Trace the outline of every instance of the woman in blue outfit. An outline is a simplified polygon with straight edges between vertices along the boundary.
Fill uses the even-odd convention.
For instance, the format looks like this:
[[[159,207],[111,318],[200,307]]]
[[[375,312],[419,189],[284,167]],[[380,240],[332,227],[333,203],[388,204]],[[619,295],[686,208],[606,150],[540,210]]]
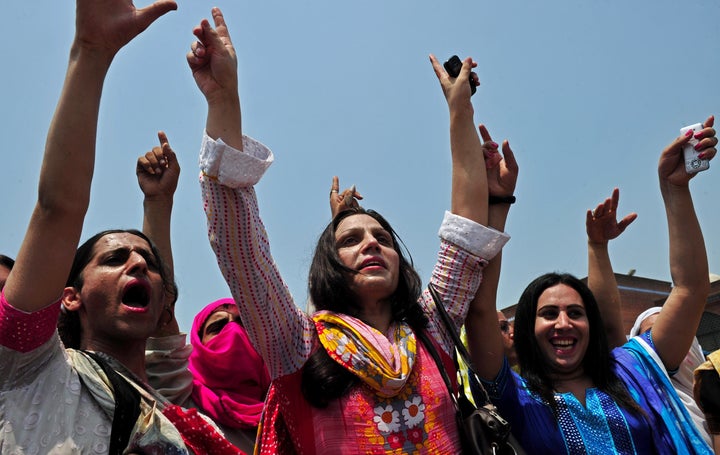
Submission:
[[[466,320],[468,340],[476,367],[501,415],[510,421],[513,432],[525,449],[534,454],[645,454],[649,453],[674,454],[713,453],[701,437],[670,383],[667,373],[676,369],[687,353],[700,320],[709,289],[707,260],[702,233],[692,203],[689,181],[694,175],[685,171],[682,148],[692,137],[683,135],[674,140],[661,154],[658,171],[669,231],[671,272],[674,286],[652,331],[611,350],[615,340],[612,324],[603,322],[606,301],[599,305],[590,289],[578,279],[568,274],[548,273],[534,280],[524,291],[519,301],[515,319],[515,342],[520,368],[520,375],[511,371],[504,356],[494,303],[500,268],[499,258],[494,259],[485,270],[485,278]],[[715,156],[717,141],[711,116],[694,138],[700,140],[697,148],[709,159]],[[617,197],[614,193],[614,203],[600,204],[605,209],[588,214],[588,231],[605,216],[622,229],[625,221],[615,222]],[[607,244],[589,245],[591,272],[605,264]],[[608,310],[612,320],[616,314],[611,304]],[[501,210],[491,206],[490,225],[494,227],[492,209]]]

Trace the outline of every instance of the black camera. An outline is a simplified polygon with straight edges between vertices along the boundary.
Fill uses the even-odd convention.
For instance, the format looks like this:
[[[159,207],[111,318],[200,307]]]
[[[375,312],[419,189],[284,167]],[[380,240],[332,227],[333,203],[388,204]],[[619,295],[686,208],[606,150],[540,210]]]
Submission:
[[[452,77],[457,78],[459,74],[462,67],[462,62],[457,55],[454,55],[443,64],[443,65],[447,73]],[[471,90],[471,95],[475,94],[477,89],[472,77],[472,73],[468,77]]]

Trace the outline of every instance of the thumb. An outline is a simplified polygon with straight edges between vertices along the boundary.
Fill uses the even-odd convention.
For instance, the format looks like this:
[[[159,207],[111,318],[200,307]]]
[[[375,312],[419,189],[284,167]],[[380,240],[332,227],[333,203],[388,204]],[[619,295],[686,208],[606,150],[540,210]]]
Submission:
[[[152,4],[137,10],[136,15],[141,32],[144,30],[157,19],[170,11],[178,9],[175,0],[158,0]]]

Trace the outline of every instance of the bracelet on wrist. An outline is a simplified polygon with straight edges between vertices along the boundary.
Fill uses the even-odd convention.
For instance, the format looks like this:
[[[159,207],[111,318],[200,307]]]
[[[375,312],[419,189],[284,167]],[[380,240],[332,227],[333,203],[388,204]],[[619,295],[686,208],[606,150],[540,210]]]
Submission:
[[[516,197],[514,196],[498,196],[490,195],[489,198],[489,203],[490,205],[497,204],[512,204],[516,202]]]

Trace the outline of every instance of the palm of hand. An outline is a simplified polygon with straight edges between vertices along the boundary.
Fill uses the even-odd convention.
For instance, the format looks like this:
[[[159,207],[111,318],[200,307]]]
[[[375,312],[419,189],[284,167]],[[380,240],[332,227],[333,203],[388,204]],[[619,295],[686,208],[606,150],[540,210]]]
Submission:
[[[138,172],[138,183],[143,193],[146,197],[156,196],[164,194],[174,194],[179,178],[179,169],[172,165],[167,168],[163,169],[160,174],[150,174],[143,169]]]
[[[225,62],[219,63],[214,60],[210,64],[192,69],[194,78],[198,87],[202,93],[208,96],[214,93],[228,89],[235,90],[237,86],[237,77],[232,77],[237,73],[230,62]]]
[[[685,164],[680,152],[675,153],[671,150],[667,150],[661,155],[658,171],[660,179],[676,186],[686,186],[694,174],[688,174],[685,168]]]
[[[497,196],[511,196],[514,192],[517,179],[517,173],[510,170],[506,165],[503,159],[497,166],[487,169],[488,189],[490,195]]]
[[[599,217],[594,217],[587,223],[587,232],[589,240],[596,243],[603,243],[616,238],[625,230],[618,224],[614,213],[609,213]]]
[[[76,24],[76,40],[91,48],[104,49],[114,53],[121,48],[141,32],[149,25],[140,14],[131,1],[93,0],[78,0]]]

